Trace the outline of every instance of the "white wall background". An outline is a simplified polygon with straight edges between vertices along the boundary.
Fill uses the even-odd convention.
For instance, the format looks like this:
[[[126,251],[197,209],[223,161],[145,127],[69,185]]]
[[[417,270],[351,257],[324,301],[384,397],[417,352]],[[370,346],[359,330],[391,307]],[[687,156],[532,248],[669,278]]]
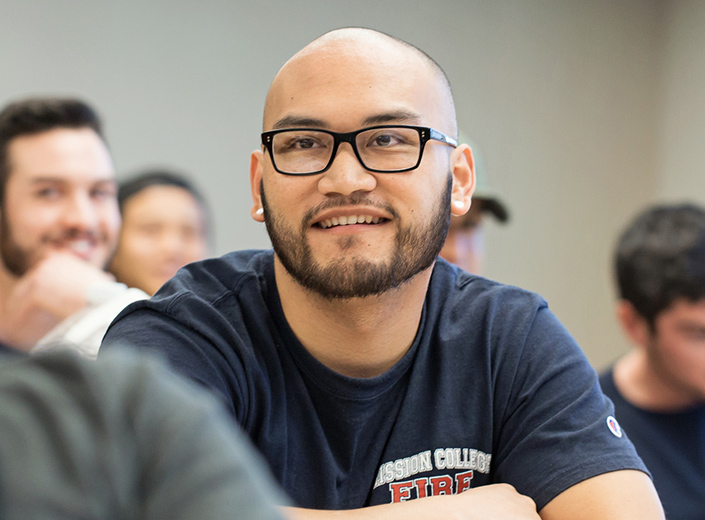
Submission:
[[[91,0],[0,0],[0,104],[28,94],[66,94],[82,96],[99,108],[121,176],[148,165],[173,166],[192,173],[214,207],[217,255],[233,249],[270,246],[264,228],[249,219],[248,153],[258,145],[263,100],[271,78],[290,55],[323,32],[340,26],[361,25],[389,32],[426,50],[444,67],[453,84],[461,127],[481,146],[493,183],[513,210],[510,226],[488,225],[488,276],[540,292],[582,345],[592,363],[600,369],[627,348],[612,317],[611,251],[618,231],[636,211],[654,200],[688,198],[705,203],[705,156],[700,145],[705,134],[705,2],[668,0],[287,0],[240,1],[228,0],[122,0],[118,2]]]

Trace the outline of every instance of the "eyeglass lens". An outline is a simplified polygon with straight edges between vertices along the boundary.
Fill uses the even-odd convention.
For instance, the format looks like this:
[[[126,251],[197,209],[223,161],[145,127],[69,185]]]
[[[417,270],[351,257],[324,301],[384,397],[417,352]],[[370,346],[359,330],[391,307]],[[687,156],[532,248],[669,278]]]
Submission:
[[[355,141],[360,160],[365,167],[373,170],[394,171],[415,167],[420,155],[421,143],[419,132],[415,129],[400,127],[369,129],[357,134]],[[310,173],[322,170],[329,164],[333,153],[335,138],[329,133],[313,130],[293,130],[274,134],[272,141],[272,152],[278,169],[288,173]]]

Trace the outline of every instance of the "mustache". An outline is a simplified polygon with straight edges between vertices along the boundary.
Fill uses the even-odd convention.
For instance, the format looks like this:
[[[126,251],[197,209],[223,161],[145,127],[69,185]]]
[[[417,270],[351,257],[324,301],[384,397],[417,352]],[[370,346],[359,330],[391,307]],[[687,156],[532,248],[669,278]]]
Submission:
[[[302,220],[302,230],[307,229],[318,214],[329,209],[334,208],[348,206],[363,205],[380,209],[397,218],[399,213],[389,204],[376,201],[369,197],[367,193],[356,192],[349,195],[329,199],[318,204],[306,212]]]
[[[53,243],[74,240],[78,240],[99,241],[105,238],[105,233],[87,230],[69,229],[69,230],[46,234],[41,239],[41,243]]]

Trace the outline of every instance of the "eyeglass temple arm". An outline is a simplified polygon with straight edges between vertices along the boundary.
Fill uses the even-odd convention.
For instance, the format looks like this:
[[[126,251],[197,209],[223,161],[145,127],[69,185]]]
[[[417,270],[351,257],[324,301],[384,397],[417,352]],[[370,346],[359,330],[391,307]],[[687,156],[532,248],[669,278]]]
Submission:
[[[450,145],[454,147],[458,147],[458,142],[454,139],[430,127],[430,138]]]

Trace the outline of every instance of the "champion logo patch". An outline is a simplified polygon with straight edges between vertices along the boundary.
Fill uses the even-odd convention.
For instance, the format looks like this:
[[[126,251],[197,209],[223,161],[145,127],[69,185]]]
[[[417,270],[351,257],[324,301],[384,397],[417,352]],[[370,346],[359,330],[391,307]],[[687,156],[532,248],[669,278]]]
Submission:
[[[606,420],[607,425],[612,434],[619,438],[622,438],[623,433],[619,424],[617,420],[612,416],[608,416]]]

